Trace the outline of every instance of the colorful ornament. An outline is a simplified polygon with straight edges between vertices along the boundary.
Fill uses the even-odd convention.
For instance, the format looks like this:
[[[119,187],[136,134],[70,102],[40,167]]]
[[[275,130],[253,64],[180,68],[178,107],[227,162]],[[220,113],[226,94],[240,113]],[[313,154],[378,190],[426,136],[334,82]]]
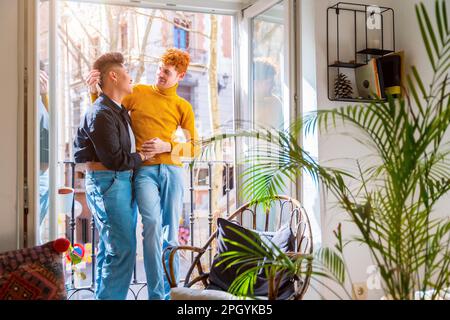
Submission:
[[[81,262],[84,256],[85,252],[83,245],[79,244],[73,244],[75,245],[69,247],[69,250],[66,256],[69,262],[71,262],[75,265]]]

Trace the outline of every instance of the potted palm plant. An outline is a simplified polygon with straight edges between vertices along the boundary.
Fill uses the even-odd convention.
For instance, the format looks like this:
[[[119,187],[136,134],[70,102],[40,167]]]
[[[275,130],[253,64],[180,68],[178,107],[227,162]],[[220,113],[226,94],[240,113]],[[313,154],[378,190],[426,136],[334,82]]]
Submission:
[[[415,293],[432,290],[428,298],[437,299],[444,288],[450,287],[450,221],[448,214],[443,219],[434,217],[437,202],[447,194],[450,188],[450,153],[449,142],[444,139],[450,123],[449,69],[450,65],[450,37],[445,0],[436,0],[435,7],[434,24],[422,2],[415,6],[417,18],[433,75],[431,82],[427,87],[421,78],[419,71],[413,66],[407,78],[407,93],[400,97],[387,96],[387,101],[378,100],[368,104],[351,105],[317,112],[296,121],[288,131],[270,131],[266,130],[239,132],[232,136],[243,136],[254,137],[268,142],[257,148],[248,160],[248,167],[243,174],[243,195],[258,202],[269,201],[287,181],[293,180],[305,170],[326,186],[327,190],[337,199],[338,203],[358,229],[359,235],[347,241],[361,243],[367,247],[375,264],[379,269],[383,289],[387,297],[394,299],[414,299]],[[251,273],[260,272],[262,267],[270,279],[275,279],[280,272],[300,273],[304,269],[297,267],[306,260],[319,262],[313,270],[318,276],[331,274],[342,285],[344,273],[342,267],[343,241],[340,229],[336,234],[338,239],[337,250],[324,249],[313,257],[298,257],[294,259],[283,253],[266,247],[258,253],[246,252],[244,245],[241,252],[225,253],[226,264],[253,263],[251,257],[260,263],[237,278],[231,289],[236,294],[251,294]],[[349,174],[342,170],[321,166],[300,147],[299,134],[303,129],[307,133],[317,129],[323,132],[340,129],[339,123],[355,127],[361,134],[354,139],[373,149],[377,161],[377,165],[365,166],[355,161],[356,174]],[[359,186],[356,191],[348,187],[350,182]],[[214,141],[224,138],[214,137]]]

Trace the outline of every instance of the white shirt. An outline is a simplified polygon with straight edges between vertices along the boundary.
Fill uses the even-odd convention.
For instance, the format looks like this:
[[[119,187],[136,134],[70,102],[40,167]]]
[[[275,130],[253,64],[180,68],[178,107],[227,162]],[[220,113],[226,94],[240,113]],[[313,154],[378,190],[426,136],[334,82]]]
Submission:
[[[135,137],[131,127],[129,123],[127,121],[128,127],[128,129],[131,142],[131,153],[135,153],[136,151],[136,146]],[[119,103],[112,99],[111,99],[115,104],[121,108],[124,108]]]

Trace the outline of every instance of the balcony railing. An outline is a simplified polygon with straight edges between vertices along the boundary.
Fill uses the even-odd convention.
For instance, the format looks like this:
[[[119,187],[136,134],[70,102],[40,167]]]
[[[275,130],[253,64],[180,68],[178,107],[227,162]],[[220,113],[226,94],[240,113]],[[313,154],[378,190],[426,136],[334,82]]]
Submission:
[[[199,230],[206,232],[205,237],[209,238],[213,231],[213,222],[214,218],[213,205],[213,170],[219,166],[223,169],[221,192],[222,199],[226,203],[220,208],[216,208],[215,211],[220,210],[220,215],[228,217],[234,205],[231,195],[234,188],[234,179],[233,162],[229,161],[196,161],[195,163],[191,162],[184,162],[184,166],[187,171],[188,176],[189,206],[189,245],[199,245],[196,240],[202,238],[195,232]],[[77,297],[83,299],[93,298],[95,289],[95,278],[96,270],[95,266],[96,252],[96,230],[94,220],[91,213],[90,222],[90,229],[92,249],[90,257],[91,259],[91,264],[86,273],[90,274],[89,284],[79,285],[76,280],[77,275],[71,265],[70,271],[66,272],[66,286],[68,293],[68,299],[73,299]],[[145,298],[141,294],[146,286],[146,281],[139,281],[140,272],[143,272],[143,268],[138,268],[138,260],[136,259],[133,275],[129,290],[132,298],[136,299]],[[207,192],[207,225],[200,226],[202,221],[196,217],[196,209],[195,192]],[[75,243],[75,234],[77,226],[75,216],[75,197],[74,197],[68,225],[69,229],[66,233],[73,246]],[[71,185],[75,190],[75,163],[70,161],[63,162],[70,167],[71,173]],[[210,248],[209,255],[209,261],[212,262],[212,248]],[[203,178],[204,180],[196,179],[195,175]],[[87,297],[81,293],[88,293]],[[190,261],[194,258],[191,254]]]

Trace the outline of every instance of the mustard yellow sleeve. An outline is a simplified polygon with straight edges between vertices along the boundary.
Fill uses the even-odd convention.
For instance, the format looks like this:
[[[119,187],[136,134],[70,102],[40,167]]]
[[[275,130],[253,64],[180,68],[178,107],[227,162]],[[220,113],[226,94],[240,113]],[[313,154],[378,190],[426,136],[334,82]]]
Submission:
[[[47,111],[48,113],[49,109],[49,101],[48,94],[45,94],[41,95],[41,100]]]
[[[124,97],[122,101],[122,105],[129,111],[131,111],[133,108],[137,99],[139,99],[141,94],[137,85],[135,85],[134,87],[133,85],[132,93]]]
[[[193,158],[199,155],[200,151],[199,140],[198,133],[195,127],[195,118],[192,106],[186,101],[186,106],[185,111],[182,117],[180,125],[183,130],[187,142],[183,143],[179,143],[174,141],[170,141],[172,149],[171,153],[176,156]]]
[[[98,98],[98,94],[96,93],[90,93],[90,98],[92,103],[94,103],[97,98]]]

